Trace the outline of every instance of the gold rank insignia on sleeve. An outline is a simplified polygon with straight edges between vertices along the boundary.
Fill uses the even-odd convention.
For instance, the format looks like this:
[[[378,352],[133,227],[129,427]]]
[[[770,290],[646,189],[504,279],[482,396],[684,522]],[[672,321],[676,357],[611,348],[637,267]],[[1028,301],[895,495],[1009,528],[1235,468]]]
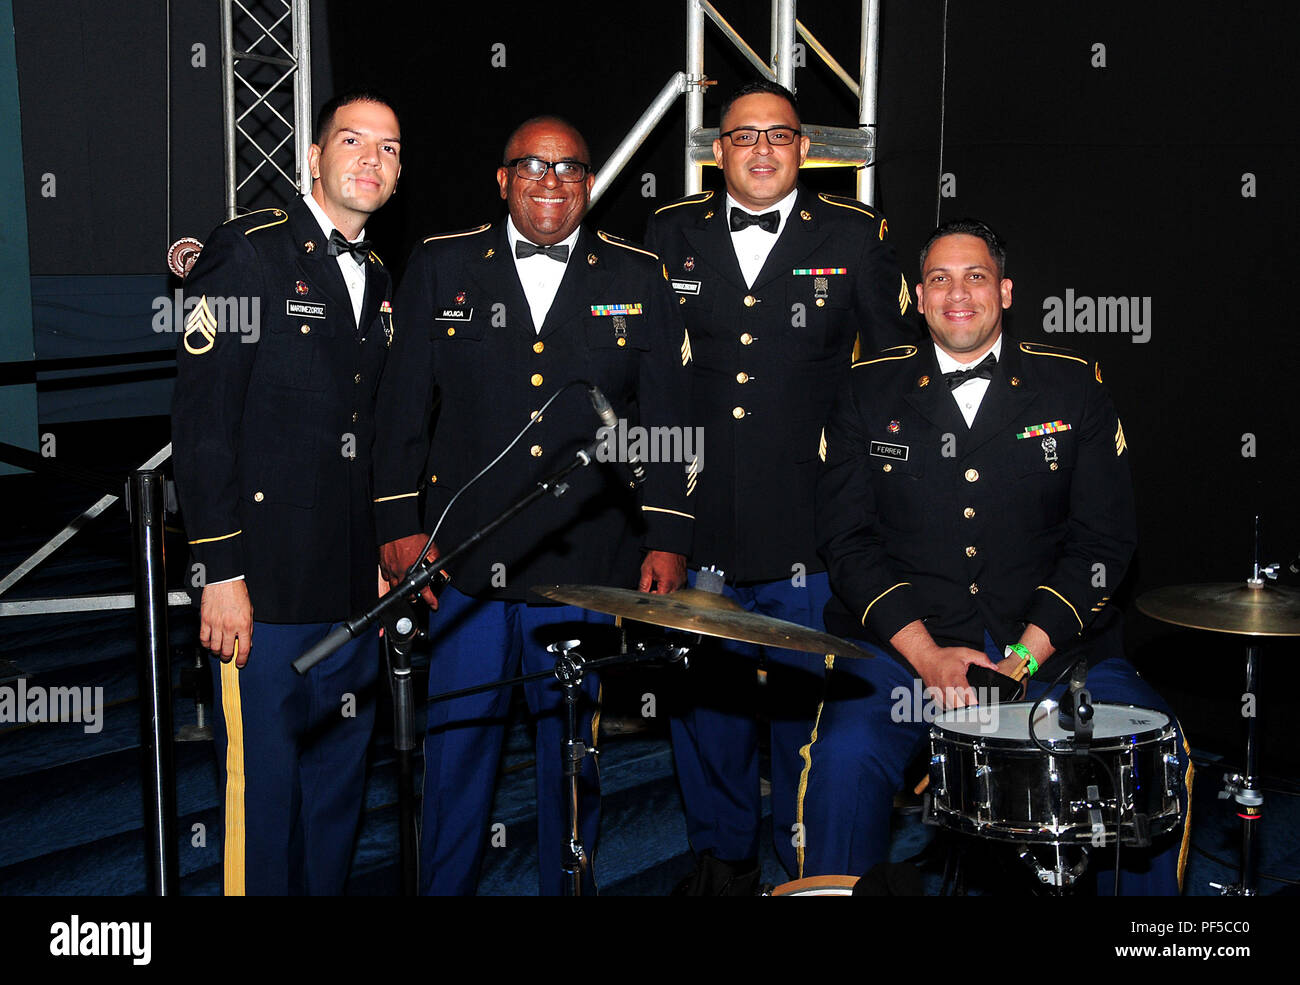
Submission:
[[[682,364],[685,368],[692,360],[693,356],[688,329],[684,329],[684,334],[681,349]]]
[[[1123,453],[1127,447],[1127,443],[1125,437],[1122,427],[1122,423],[1117,417],[1117,430],[1115,436],[1116,453],[1117,457]]]
[[[188,353],[195,356],[204,354],[211,350],[215,342],[217,323],[210,308],[205,294],[186,319],[183,339],[184,347]],[[200,337],[202,342],[196,341],[196,337]]]
[[[686,482],[687,486],[686,495],[689,496],[694,493],[700,471],[700,465],[698,455],[692,458],[687,470],[687,475]]]
[[[911,302],[911,296],[905,276],[900,273],[900,289],[898,299],[900,315],[905,314],[910,306]]]
[[[820,438],[818,455],[820,460],[825,463],[828,449],[825,431],[824,427],[823,427]]]

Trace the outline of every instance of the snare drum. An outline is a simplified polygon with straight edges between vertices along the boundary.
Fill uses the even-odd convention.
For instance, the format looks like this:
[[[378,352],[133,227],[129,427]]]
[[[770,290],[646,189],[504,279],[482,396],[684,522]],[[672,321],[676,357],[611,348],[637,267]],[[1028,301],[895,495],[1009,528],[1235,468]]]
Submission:
[[[992,839],[1041,844],[1113,844],[1117,822],[1124,844],[1140,844],[1177,826],[1180,814],[1176,733],[1167,714],[1130,705],[1095,703],[1091,756],[1074,756],[1070,734],[1058,727],[1056,702],[1039,704],[1034,727],[1035,735],[1054,752],[1046,753],[1030,740],[1028,725],[1032,702],[950,710],[937,717],[931,728],[930,801],[926,822]]]

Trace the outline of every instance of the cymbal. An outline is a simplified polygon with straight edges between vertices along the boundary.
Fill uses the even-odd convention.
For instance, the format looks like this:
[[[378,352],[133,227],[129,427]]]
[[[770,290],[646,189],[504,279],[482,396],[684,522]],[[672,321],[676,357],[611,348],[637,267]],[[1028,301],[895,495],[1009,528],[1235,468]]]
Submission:
[[[540,596],[591,610],[663,627],[734,640],[810,652],[867,658],[874,655],[840,638],[789,622],[746,611],[724,595],[693,589],[685,589],[666,595],[592,585],[534,586],[531,590]]]
[[[1260,636],[1300,636],[1300,591],[1267,585],[1255,587],[1243,582],[1172,586],[1147,592],[1136,601],[1138,609],[1152,618],[1180,626],[1239,635]]]

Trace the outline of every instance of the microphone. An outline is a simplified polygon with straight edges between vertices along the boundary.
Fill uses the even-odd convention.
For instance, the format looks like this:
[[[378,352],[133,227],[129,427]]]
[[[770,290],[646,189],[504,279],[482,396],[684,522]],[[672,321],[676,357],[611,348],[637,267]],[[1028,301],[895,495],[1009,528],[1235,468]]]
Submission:
[[[1087,658],[1080,658],[1073,667],[1068,691],[1063,697],[1058,709],[1058,724],[1062,730],[1072,732],[1074,740],[1074,754],[1079,755],[1087,755],[1093,731],[1092,722],[1094,711],[1090,694],[1085,686],[1088,672]]]
[[[610,436],[617,432],[618,424],[618,419],[611,405],[599,387],[590,383],[587,388],[593,408],[601,420],[605,428],[609,428]],[[644,468],[632,446],[627,446],[627,464],[633,476],[633,486],[643,485],[646,479]]]

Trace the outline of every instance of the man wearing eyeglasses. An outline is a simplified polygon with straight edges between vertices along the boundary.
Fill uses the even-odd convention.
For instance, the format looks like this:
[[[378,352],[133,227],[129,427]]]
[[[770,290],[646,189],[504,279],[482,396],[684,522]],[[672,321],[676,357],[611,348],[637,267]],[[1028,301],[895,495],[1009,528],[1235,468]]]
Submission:
[[[575,457],[600,427],[584,385],[574,386],[550,400],[565,384],[580,381],[597,385],[629,426],[682,427],[685,414],[682,326],[656,259],[645,250],[581,225],[594,179],[586,142],[570,124],[550,117],[527,121],[509,138],[496,178],[509,212],[505,223],[431,237],[415,249],[399,291],[397,339],[378,405],[381,435],[376,452],[377,517],[384,573],[394,583],[420,556],[429,533],[436,533],[435,552],[458,544]],[[570,474],[564,496],[548,497],[485,539],[450,567],[451,584],[433,606],[430,694],[555,668],[550,642],[580,638],[586,658],[610,653],[592,627],[611,620],[578,607],[539,604],[531,586],[560,583],[592,583],[666,593],[684,584],[691,527],[686,462],[650,461],[643,490],[630,490],[626,466],[598,463]],[[493,828],[489,812],[509,704],[509,689],[431,704],[426,744],[421,874],[423,892],[440,895],[473,893],[488,837],[525,838],[527,833]],[[561,765],[563,693],[554,680],[524,686],[537,732],[539,882],[543,894],[563,894],[567,809]],[[599,808],[595,762],[590,755],[582,759],[581,833],[589,859],[594,847]],[[500,463],[452,504],[457,491],[500,455]],[[442,396],[431,448],[428,421],[435,387]],[[594,742],[591,703],[583,707],[581,738]],[[424,526],[417,511],[417,493],[425,491]],[[597,695],[595,678],[587,677],[589,697]]]
[[[725,182],[725,196],[708,191],[662,207],[649,221],[646,244],[661,257],[687,326],[693,421],[704,426],[710,461],[692,507],[697,517],[690,567],[722,569],[728,594],[753,611],[821,629],[823,605],[831,598],[824,567],[817,557],[813,525],[814,488],[821,435],[834,391],[848,372],[857,342],[863,352],[914,340],[920,333],[903,319],[910,301],[880,213],[856,200],[811,193],[797,184],[809,147],[792,93],[776,83],[760,81],[741,86],[724,105],[713,155]],[[761,648],[732,644],[692,665],[688,710],[673,719],[674,752],[698,868],[678,891],[702,895],[749,895],[759,886],[758,843],[761,815],[756,714],[761,701],[754,670]],[[778,856],[797,875],[805,836],[797,808],[802,746],[807,743],[821,690],[825,658],[778,650],[765,653],[768,673],[762,704],[771,724],[771,779],[773,823]]]

